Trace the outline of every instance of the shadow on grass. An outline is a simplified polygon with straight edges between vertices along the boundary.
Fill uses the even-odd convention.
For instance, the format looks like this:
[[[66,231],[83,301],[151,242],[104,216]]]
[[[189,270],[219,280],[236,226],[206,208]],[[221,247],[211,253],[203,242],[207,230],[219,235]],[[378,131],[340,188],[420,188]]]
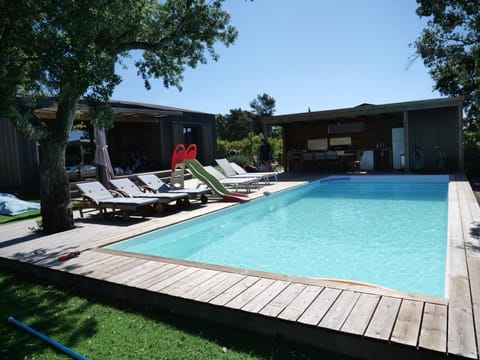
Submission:
[[[148,308],[117,302],[107,301],[103,298],[82,293],[71,287],[52,288],[46,284],[40,285],[41,281],[34,282],[19,274],[10,274],[0,271],[0,291],[2,295],[0,302],[1,321],[7,322],[8,317],[12,316],[57,341],[88,358],[117,359],[218,359],[352,359],[276,338],[259,335],[159,310],[155,308]],[[32,335],[12,325],[1,326],[6,330],[0,332],[0,355],[5,359],[59,359],[66,358],[64,354],[52,348]]]

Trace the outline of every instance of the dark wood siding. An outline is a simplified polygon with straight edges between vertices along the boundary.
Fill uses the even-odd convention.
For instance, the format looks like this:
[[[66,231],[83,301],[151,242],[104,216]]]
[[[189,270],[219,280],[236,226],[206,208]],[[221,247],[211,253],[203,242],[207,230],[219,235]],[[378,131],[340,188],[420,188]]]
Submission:
[[[38,164],[38,153],[36,143],[23,137],[16,129],[10,121],[0,117],[0,133],[2,136],[0,143],[0,154],[2,154],[2,159],[0,162],[0,189],[5,190],[20,188],[25,187],[33,188],[37,187],[39,183]]]
[[[389,114],[391,115],[356,119],[340,119],[325,121],[305,122],[293,123],[284,125],[285,137],[285,146],[287,150],[296,149],[306,149],[308,139],[346,137],[350,137],[354,148],[359,150],[366,149],[374,149],[376,144],[383,143],[390,147],[392,142],[391,133],[392,128],[404,126],[401,114]],[[361,122],[365,125],[362,132],[329,134],[328,129],[329,124],[347,123],[350,122]]]
[[[451,136],[458,133],[458,122],[454,120],[458,117],[458,107],[450,107],[437,109],[412,111],[408,112],[409,146],[409,150],[410,154],[414,154],[416,148],[420,148],[425,153],[425,168],[433,171],[438,170],[438,151],[444,152],[447,157],[447,169],[456,170],[459,166],[458,160],[459,148],[458,136]]]

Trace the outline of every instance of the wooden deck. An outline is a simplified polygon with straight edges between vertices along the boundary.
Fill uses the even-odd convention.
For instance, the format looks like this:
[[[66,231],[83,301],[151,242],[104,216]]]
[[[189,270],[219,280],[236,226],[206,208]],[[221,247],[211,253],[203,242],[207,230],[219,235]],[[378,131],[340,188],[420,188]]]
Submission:
[[[297,278],[114,251],[102,248],[106,244],[233,205],[228,203],[212,202],[204,206],[194,206],[189,210],[125,223],[117,220],[104,220],[88,217],[76,220],[77,227],[71,231],[48,236],[39,236],[27,228],[35,225],[32,221],[0,226],[0,266],[30,273],[62,283],[72,283],[83,289],[141,304],[155,304],[196,317],[286,338],[352,356],[375,359],[388,357],[392,359],[457,358],[479,359],[478,344],[480,297],[480,210],[469,184],[462,175],[452,176],[449,191],[449,234],[447,270],[448,293],[446,299],[399,292],[343,282]],[[264,191],[278,191],[302,183],[297,181],[280,181],[251,195],[253,197],[262,196]],[[71,251],[82,251],[80,256],[64,262],[58,261],[58,256]]]

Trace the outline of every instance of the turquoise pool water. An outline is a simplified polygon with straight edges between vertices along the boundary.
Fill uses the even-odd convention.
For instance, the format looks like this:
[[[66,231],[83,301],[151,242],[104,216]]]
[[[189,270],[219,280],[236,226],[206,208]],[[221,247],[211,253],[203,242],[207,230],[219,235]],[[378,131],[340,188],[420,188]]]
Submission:
[[[370,283],[397,290],[436,296],[444,296],[447,237],[448,199],[448,176],[365,176],[361,177],[331,177],[199,218],[153,232],[109,246],[113,249],[186,260],[305,277],[342,279]]]

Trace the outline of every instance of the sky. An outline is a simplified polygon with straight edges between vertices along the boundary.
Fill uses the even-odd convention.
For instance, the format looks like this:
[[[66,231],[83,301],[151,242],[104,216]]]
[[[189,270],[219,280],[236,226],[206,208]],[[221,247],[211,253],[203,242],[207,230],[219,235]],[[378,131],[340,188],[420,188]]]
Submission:
[[[223,7],[231,16],[231,24],[237,28],[239,35],[235,43],[229,47],[217,43],[216,49],[221,58],[216,62],[211,59],[204,65],[200,64],[194,69],[187,68],[183,75],[182,92],[175,88],[165,89],[161,80],[152,81],[152,88],[148,92],[144,87],[142,79],[138,76],[132,60],[126,63],[127,69],[117,66],[117,72],[124,80],[115,90],[112,99],[162,105],[215,114],[228,114],[231,109],[251,110],[249,104],[257,95],[266,93],[276,100],[276,115],[353,107],[363,103],[382,104],[442,97],[433,89],[434,84],[421,58],[411,61],[415,54],[414,48],[410,46],[419,36],[426,23],[426,19],[420,19],[415,12],[417,5],[415,0],[235,0],[226,0]]]

